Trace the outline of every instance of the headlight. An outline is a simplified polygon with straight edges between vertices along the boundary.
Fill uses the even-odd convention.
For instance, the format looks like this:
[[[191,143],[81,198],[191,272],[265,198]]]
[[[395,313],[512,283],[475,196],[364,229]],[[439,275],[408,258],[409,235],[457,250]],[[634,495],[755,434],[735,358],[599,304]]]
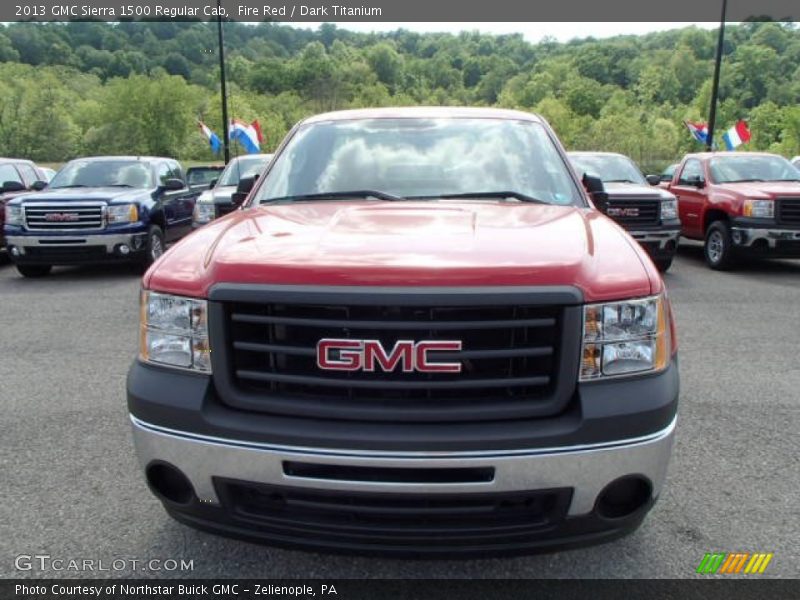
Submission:
[[[204,203],[196,202],[193,213],[193,222],[196,224],[204,224],[214,220],[216,215],[214,202],[202,202]]]
[[[107,207],[106,215],[108,224],[135,222],[138,220],[138,212],[136,204],[123,204],[121,205],[111,205]]]
[[[743,212],[743,216],[755,218],[774,218],[774,211],[775,203],[771,200],[758,200],[748,199],[744,201]]]
[[[146,362],[183,368],[207,373],[211,372],[210,353],[207,325],[207,301],[152,292],[144,290],[141,295],[141,308],[140,359]]]
[[[5,223],[8,225],[22,225],[22,207],[19,205],[8,205],[8,203],[5,207]]]
[[[661,216],[662,220],[673,220],[678,218],[678,209],[677,200],[664,200],[661,204]]]
[[[621,302],[587,305],[584,309],[584,329],[580,381],[596,380],[600,378],[660,371],[666,368],[669,362],[670,352],[668,313],[665,296],[661,295],[655,297]]]

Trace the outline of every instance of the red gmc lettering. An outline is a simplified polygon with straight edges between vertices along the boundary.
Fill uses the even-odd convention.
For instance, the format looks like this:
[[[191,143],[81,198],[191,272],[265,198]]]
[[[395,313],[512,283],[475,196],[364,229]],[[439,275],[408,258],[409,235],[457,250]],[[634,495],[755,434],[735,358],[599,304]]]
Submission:
[[[461,351],[462,341],[422,341],[398,340],[388,353],[379,340],[323,339],[317,343],[317,364],[319,368],[326,370],[357,371],[375,372],[379,369],[385,372],[395,371],[399,366],[404,373],[420,372],[439,373],[460,373],[462,366],[460,362],[437,362],[428,354],[440,351]]]

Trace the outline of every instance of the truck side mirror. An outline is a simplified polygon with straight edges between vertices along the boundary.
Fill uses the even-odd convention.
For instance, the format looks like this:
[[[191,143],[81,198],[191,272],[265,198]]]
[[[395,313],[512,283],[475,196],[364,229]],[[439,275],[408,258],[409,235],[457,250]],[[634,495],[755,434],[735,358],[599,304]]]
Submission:
[[[169,178],[164,181],[162,185],[163,189],[167,191],[176,191],[184,189],[185,185],[181,179],[175,178]]]
[[[661,176],[656,174],[651,174],[646,176],[646,179],[648,183],[652,186],[654,186],[658,185],[661,181]]]
[[[584,173],[582,180],[584,186],[589,193],[593,195],[605,192],[605,189],[601,178],[587,173]]]
[[[5,181],[0,188],[0,193],[4,193],[21,192],[27,190],[24,184],[18,181]]]
[[[213,189],[217,183],[218,179],[217,178],[210,180],[208,187],[209,189]]]
[[[237,192],[248,194],[254,186],[257,176],[252,176],[246,177],[240,179],[237,185]]]
[[[687,178],[687,184],[691,186],[695,187],[699,189],[705,187],[705,182],[700,175],[692,175]]]
[[[237,191],[237,192],[233,193],[231,197],[232,204],[236,207],[240,207],[244,203],[247,198],[249,194],[245,192],[241,192]]]

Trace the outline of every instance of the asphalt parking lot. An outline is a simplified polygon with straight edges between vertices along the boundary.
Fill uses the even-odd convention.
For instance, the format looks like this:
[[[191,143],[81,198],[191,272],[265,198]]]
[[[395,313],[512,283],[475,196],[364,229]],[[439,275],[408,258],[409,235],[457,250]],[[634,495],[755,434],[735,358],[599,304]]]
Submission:
[[[260,546],[200,533],[171,521],[147,489],[134,456],[125,401],[125,376],[136,351],[138,273],[126,267],[59,268],[43,280],[24,280],[10,264],[0,264],[0,400],[2,404],[2,502],[0,506],[0,577],[92,576],[72,571],[16,571],[15,556],[45,554],[54,558],[102,560],[108,565],[115,559],[192,559],[193,572],[118,571],[94,574],[108,576],[368,578],[692,577],[705,552],[774,552],[774,557],[763,577],[799,577],[800,514],[797,499],[800,477],[799,441],[800,371],[797,346],[800,335],[800,260],[751,264],[734,273],[716,273],[705,267],[699,246],[684,247],[666,279],[678,321],[682,387],[677,442],[664,494],[641,528],[631,536],[609,544],[565,552],[508,559],[457,561],[416,561],[319,555]]]

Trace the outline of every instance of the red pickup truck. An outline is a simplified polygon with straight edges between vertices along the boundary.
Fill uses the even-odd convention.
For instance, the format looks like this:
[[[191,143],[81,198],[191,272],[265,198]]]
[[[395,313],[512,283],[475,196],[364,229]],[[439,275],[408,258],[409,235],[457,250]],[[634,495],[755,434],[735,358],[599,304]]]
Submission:
[[[137,453],[148,485],[172,517],[193,527],[269,543],[317,549],[416,556],[526,552],[607,541],[636,529],[655,501],[664,483],[675,427],[679,384],[674,326],[663,280],[644,251],[622,228],[595,209],[549,125],[532,114],[507,110],[419,107],[335,112],[306,119],[291,131],[241,209],[210,223],[174,246],[146,273],[143,281],[139,356],[128,372],[127,395]]]
[[[681,235],[689,239],[704,240],[704,252],[706,261],[711,268],[721,270],[733,267],[739,257],[748,256],[771,258],[800,258],[800,170],[783,157],[773,154],[749,152],[723,153],[688,154],[680,163],[667,187],[678,199],[680,221],[682,225]]]

